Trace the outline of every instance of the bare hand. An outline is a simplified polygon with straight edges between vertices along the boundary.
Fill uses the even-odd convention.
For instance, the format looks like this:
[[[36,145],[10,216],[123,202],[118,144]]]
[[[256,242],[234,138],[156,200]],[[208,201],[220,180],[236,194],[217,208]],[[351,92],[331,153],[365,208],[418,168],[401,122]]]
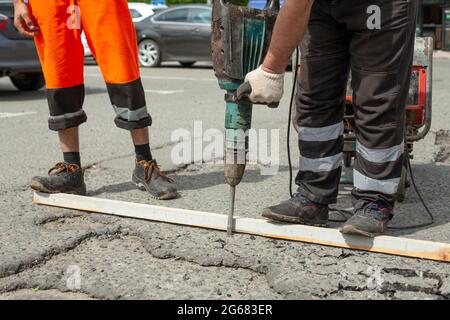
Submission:
[[[39,29],[32,20],[29,14],[29,12],[26,4],[21,1],[14,1],[14,25],[21,34],[29,37],[33,37],[37,35]]]

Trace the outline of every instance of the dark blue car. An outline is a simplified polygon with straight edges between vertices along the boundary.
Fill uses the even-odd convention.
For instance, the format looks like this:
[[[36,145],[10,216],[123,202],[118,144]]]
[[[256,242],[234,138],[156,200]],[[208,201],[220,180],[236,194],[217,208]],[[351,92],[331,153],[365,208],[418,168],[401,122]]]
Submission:
[[[21,35],[14,26],[14,12],[12,0],[0,0],[0,77],[4,76],[8,76],[13,84],[20,90],[26,91],[37,90],[44,86],[45,83],[37,53],[33,39]]]

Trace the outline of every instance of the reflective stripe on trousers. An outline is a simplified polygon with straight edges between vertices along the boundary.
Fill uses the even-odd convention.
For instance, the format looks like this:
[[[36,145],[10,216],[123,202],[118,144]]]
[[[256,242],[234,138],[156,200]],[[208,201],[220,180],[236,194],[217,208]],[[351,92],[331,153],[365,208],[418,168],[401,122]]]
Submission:
[[[356,156],[354,170],[354,187],[360,190],[370,190],[392,195],[396,193],[400,179],[401,169],[403,164],[404,144],[403,142],[395,146],[387,148],[379,148],[375,149],[366,147],[357,140],[356,147]]]

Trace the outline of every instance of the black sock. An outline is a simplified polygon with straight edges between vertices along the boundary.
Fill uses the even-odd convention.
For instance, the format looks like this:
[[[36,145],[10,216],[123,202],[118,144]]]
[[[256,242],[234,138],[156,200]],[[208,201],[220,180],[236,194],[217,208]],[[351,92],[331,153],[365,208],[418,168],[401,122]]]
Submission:
[[[135,145],[135,149],[136,157],[137,161],[145,160],[146,161],[151,161],[152,159],[152,155],[151,153],[149,144],[147,143],[148,144],[139,145]]]
[[[80,152],[63,152],[64,163],[65,162],[71,164],[75,164],[79,166],[81,168]]]

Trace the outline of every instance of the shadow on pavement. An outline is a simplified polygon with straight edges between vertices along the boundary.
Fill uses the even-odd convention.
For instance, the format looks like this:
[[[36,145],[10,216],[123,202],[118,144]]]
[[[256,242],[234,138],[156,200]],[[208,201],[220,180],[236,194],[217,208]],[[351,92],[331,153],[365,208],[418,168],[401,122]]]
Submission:
[[[439,234],[433,235],[433,240],[448,242],[450,238],[450,228],[446,229],[442,227],[450,223],[450,194],[449,189],[450,183],[450,166],[431,164],[417,164],[413,166],[414,177],[418,188],[435,218],[435,222],[433,225],[399,230],[390,228],[387,232],[388,235],[399,236],[413,234],[423,230],[432,229],[441,226],[438,230]],[[394,217],[391,222],[390,226],[395,228],[408,226],[419,225],[429,221],[429,218],[418,197],[415,193],[412,187],[409,187],[406,198],[404,202],[396,204]],[[183,173],[175,176],[175,182],[180,191],[189,190],[198,190],[224,184],[225,182],[222,170],[205,173],[198,173],[194,171],[187,174]],[[105,193],[117,193],[129,191],[136,189],[136,186],[130,181],[103,186],[96,190],[89,192],[89,196],[96,196]],[[255,183],[261,182],[272,177],[261,175],[259,168],[249,168],[245,173],[243,180],[244,182]],[[349,194],[350,186],[341,186],[341,192],[345,192],[338,201],[337,207],[342,208],[347,208],[351,203],[351,198]],[[280,172],[290,170],[286,165],[279,168]],[[338,227],[342,223],[330,223],[330,227]],[[341,219],[343,217],[333,213],[332,217]],[[286,193],[288,190],[288,185],[286,182]],[[293,173],[295,178],[296,171],[295,168]]]
[[[442,226],[449,225],[448,229],[439,228],[439,234],[432,235],[433,241],[437,241],[450,242],[450,166],[431,164],[417,164],[413,165],[413,174],[418,188],[435,219],[434,224],[420,227],[412,227],[425,224],[431,221],[431,220],[411,184],[407,191],[406,197],[403,203],[396,203],[394,210],[394,217],[388,227],[386,235],[395,236],[409,235],[417,233],[417,232]],[[330,217],[339,219],[339,222],[334,222],[330,223],[330,227],[338,228],[343,224],[342,218],[350,218],[352,212],[347,212],[348,208],[352,207],[352,198],[349,193],[352,188],[352,185],[340,185],[340,189],[338,203],[332,207],[346,210],[343,214],[332,212]]]
[[[196,190],[206,188],[213,186],[225,184],[225,180],[223,171],[214,171],[214,172],[194,174],[196,173],[194,172],[188,175],[176,175],[175,181],[180,191],[187,190]],[[258,167],[254,169],[247,169],[242,180],[244,182],[255,183],[263,181],[272,177],[273,176],[267,175],[261,175],[261,171]],[[289,170],[288,166],[280,166],[278,171],[281,172]]]
[[[402,230],[390,229],[388,234],[401,235],[405,235],[414,233],[420,230],[424,230],[441,225],[445,225],[450,223],[450,166],[444,165],[431,164],[417,164],[412,166],[415,181],[418,188],[435,219],[435,223],[433,225]],[[405,201],[396,205],[395,215],[391,223],[391,227],[397,227],[413,225],[425,223],[430,220],[419,198],[412,187],[408,189]],[[446,236],[448,238],[441,241],[448,241],[450,230],[449,226]]]
[[[133,190],[137,189],[136,185],[130,181],[126,182],[124,182],[116,184],[106,185],[92,191],[88,191],[88,196],[97,196],[104,193],[119,193]]]
[[[195,64],[191,66],[183,66],[179,64],[166,64],[168,65],[163,64],[160,66],[156,68],[159,69],[200,69],[211,69],[213,68],[212,65],[206,64],[198,64],[200,65]],[[151,69],[150,67],[149,69]]]
[[[194,172],[188,175],[182,175],[184,174],[174,176],[175,182],[179,191],[190,190],[197,190],[223,184],[225,183],[223,171],[215,171],[208,173],[201,173],[197,174]],[[131,181],[114,184],[106,185],[94,190],[88,192],[90,196],[97,196],[104,193],[118,193],[130,191],[136,189],[136,187]],[[248,169],[245,173],[243,181],[253,183],[263,181],[271,177],[267,175],[265,176],[261,175],[259,169]],[[280,166],[279,171],[287,171],[289,167],[285,166]]]

